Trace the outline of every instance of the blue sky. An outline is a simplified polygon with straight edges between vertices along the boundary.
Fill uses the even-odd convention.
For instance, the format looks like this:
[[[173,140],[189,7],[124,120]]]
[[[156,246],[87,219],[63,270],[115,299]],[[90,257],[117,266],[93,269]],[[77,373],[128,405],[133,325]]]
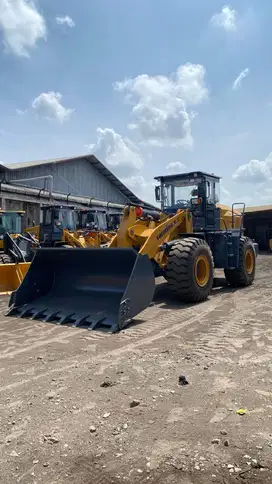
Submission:
[[[70,156],[93,152],[140,197],[153,201],[153,177],[160,174],[199,169],[215,173],[223,177],[221,196],[222,201],[228,203],[243,199],[250,205],[272,203],[272,143],[271,139],[272,99],[271,29],[272,3],[267,0],[233,0],[230,4],[216,0],[139,0],[135,2],[124,0],[79,0],[41,0],[34,2],[23,0],[0,0],[0,162],[5,163]]]

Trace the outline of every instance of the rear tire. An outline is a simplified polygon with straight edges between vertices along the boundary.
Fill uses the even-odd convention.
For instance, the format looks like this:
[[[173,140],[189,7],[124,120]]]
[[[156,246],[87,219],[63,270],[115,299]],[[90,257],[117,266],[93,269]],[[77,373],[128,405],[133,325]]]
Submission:
[[[0,254],[0,264],[9,264],[14,262],[11,257],[7,254]]]
[[[236,269],[225,269],[225,276],[228,283],[229,284],[234,287],[245,287],[250,286],[253,282],[255,278],[256,256],[253,243],[249,238],[245,237],[240,237],[239,258],[239,267]]]
[[[171,290],[183,301],[196,303],[206,300],[210,294],[213,284],[213,256],[210,248],[204,240],[192,237],[188,237],[180,240],[172,246],[168,255],[168,261],[165,273],[165,277],[169,284]]]

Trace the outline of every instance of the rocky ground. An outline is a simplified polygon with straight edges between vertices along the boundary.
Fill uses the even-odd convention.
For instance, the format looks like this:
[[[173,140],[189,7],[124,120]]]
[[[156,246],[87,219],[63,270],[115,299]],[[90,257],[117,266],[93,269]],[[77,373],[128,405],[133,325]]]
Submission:
[[[215,288],[209,300],[200,305],[182,306],[170,297],[165,284],[159,284],[154,305],[141,314],[131,326],[119,334],[110,334],[19,319],[3,317],[8,298],[0,298],[0,482],[6,484],[69,484],[152,483],[156,484],[265,483],[272,482],[272,275],[272,256],[260,255],[255,286],[238,291],[222,287]]]

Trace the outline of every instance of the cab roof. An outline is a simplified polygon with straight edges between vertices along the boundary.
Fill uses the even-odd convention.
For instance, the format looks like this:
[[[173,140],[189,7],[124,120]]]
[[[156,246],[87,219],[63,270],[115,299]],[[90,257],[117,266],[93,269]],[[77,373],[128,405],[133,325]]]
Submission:
[[[167,181],[168,182],[175,181],[188,180],[196,178],[200,178],[207,179],[210,181],[213,180],[211,181],[219,182],[221,177],[217,176],[216,175],[212,173],[208,173],[200,171],[194,171],[192,172],[177,174],[158,176],[154,179],[163,182]]]

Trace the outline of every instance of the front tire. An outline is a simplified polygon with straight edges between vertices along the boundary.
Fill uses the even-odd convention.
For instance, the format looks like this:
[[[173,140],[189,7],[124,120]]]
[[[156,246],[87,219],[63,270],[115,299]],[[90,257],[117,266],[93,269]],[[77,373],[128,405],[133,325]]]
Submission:
[[[214,271],[213,268],[213,259],[211,249],[204,240],[192,237],[188,237],[180,240],[172,246],[168,255],[168,261],[165,273],[165,277],[169,284],[171,290],[183,301],[196,303],[206,300],[210,294],[213,284]]]
[[[225,269],[225,276],[228,283],[233,287],[245,287],[250,286],[253,282],[255,278],[256,256],[253,243],[249,238],[245,237],[240,237],[239,256],[239,264],[238,268],[234,269]]]

